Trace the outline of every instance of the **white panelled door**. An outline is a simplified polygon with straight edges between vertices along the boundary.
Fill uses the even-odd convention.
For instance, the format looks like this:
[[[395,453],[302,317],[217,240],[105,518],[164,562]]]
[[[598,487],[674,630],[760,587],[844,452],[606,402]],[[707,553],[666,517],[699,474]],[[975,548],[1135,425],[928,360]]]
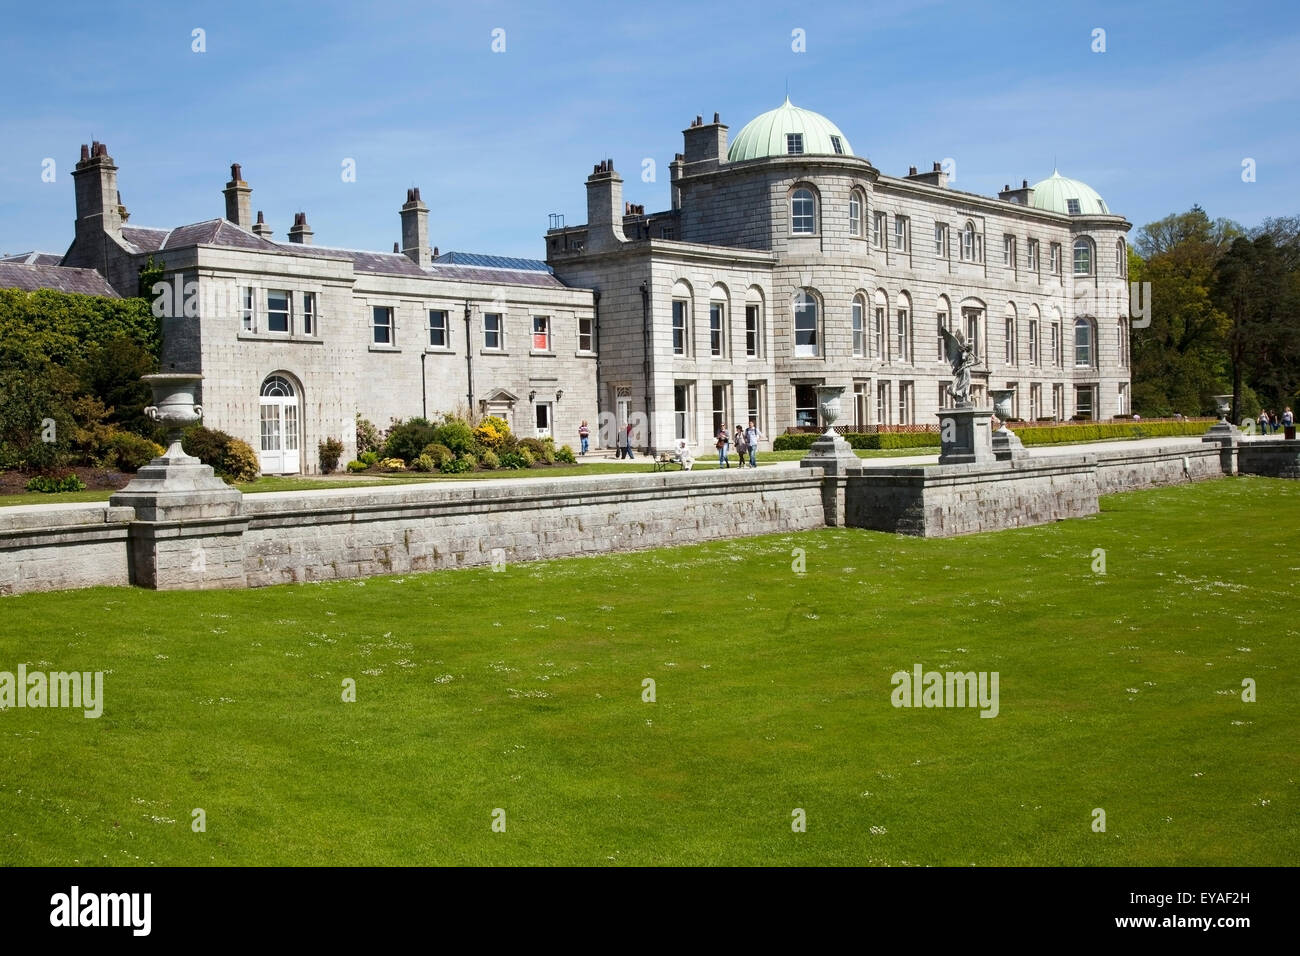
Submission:
[[[261,471],[266,474],[294,474],[301,471],[299,398],[291,381],[280,375],[271,375],[263,383],[260,394],[260,455]]]

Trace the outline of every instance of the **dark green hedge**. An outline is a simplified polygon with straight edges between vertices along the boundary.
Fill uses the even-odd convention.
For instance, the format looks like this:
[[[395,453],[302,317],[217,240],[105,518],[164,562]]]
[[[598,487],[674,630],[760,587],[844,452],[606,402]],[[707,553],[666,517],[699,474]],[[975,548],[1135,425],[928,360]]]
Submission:
[[[1013,423],[1012,429],[1026,445],[1175,436],[1203,436],[1210,424],[1205,421],[1162,422],[1140,422],[1076,423],[1046,426]],[[888,432],[884,433],[843,433],[844,437],[854,449],[894,449],[940,447],[940,435],[936,432]],[[773,442],[774,451],[808,450],[819,435],[808,433],[778,435]]]

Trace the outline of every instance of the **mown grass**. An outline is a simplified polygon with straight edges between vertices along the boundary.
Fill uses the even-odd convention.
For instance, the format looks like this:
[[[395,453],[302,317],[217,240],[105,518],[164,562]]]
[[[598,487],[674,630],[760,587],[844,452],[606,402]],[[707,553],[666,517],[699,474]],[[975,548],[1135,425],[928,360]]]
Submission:
[[[948,540],[920,540],[856,530],[828,530],[586,559],[234,592],[159,593],[112,589],[0,598],[0,668],[105,670],[106,706],[99,720],[61,709],[0,712],[0,864],[730,864],[1283,865],[1300,858],[1297,731],[1300,691],[1297,597],[1288,585],[1300,570],[1300,483],[1243,477],[1109,497],[1095,518]],[[894,709],[890,675],[920,662],[926,669],[1000,672],[1000,716],[983,720],[974,709]],[[1258,682],[1258,703],[1241,701],[1242,679]],[[341,702],[343,679],[357,680],[357,702]],[[807,833],[791,832],[793,809],[807,812]],[[207,832],[191,831],[192,809],[206,811]],[[506,810],[506,833],[491,831],[493,809]],[[656,703],[642,702],[644,678],[656,681]],[[1106,811],[1106,832],[1092,831],[1094,808]],[[802,548],[807,573],[791,571]],[[1103,548],[1106,574],[1093,571]]]

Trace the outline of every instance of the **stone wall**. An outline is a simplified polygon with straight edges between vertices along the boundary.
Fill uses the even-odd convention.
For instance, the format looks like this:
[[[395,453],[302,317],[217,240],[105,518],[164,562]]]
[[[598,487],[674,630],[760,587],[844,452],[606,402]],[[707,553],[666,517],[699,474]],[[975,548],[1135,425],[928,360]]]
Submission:
[[[1126,447],[1122,444],[1096,453],[1098,493],[1107,494],[1143,488],[1169,485],[1208,478],[1219,478],[1232,471],[1232,453],[1229,447],[1225,463],[1222,444],[1208,441],[1201,443],[1172,443],[1166,446],[1138,448]]]
[[[100,504],[0,508],[0,594],[131,584],[161,589],[242,587],[533,560],[676,545],[743,536],[845,526],[925,536],[946,536],[1038,524],[1097,513],[1098,495],[1220,476],[1241,465],[1241,472],[1300,478],[1300,443],[1282,441],[1229,443],[1188,441],[1147,448],[1118,446],[1095,453],[1028,458],[982,466],[865,467],[832,477],[815,468],[597,476],[559,480],[529,478],[248,495],[232,503],[231,512],[165,520],[150,509],[147,495],[131,507]]]
[[[1239,473],[1286,478],[1300,478],[1300,441],[1283,439],[1273,440],[1266,439],[1244,442],[1239,445],[1238,467]]]
[[[251,520],[245,539],[245,575],[248,586],[491,564],[495,558],[509,562],[686,544],[708,540],[824,527],[820,472],[777,472],[702,472],[551,481],[532,479],[474,487],[477,483],[254,495],[245,499],[245,516]]]
[[[1028,458],[987,465],[975,464],[869,469],[845,479],[845,523],[850,526],[927,537],[939,537],[1033,525],[1094,514],[1098,511],[1097,462],[1092,454],[1044,458]]]
[[[128,530],[135,511],[128,507],[44,505],[27,508],[0,509],[0,595],[101,586],[124,586],[130,583],[128,552]]]

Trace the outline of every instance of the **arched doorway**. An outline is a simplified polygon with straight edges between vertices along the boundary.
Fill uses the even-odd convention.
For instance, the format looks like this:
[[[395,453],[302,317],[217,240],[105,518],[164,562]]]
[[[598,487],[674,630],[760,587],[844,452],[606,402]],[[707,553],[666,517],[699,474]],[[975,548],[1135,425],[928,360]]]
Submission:
[[[299,398],[295,385],[287,376],[277,373],[267,377],[260,389],[260,456],[261,472],[268,474],[293,474],[301,471],[300,448],[301,444]]]

